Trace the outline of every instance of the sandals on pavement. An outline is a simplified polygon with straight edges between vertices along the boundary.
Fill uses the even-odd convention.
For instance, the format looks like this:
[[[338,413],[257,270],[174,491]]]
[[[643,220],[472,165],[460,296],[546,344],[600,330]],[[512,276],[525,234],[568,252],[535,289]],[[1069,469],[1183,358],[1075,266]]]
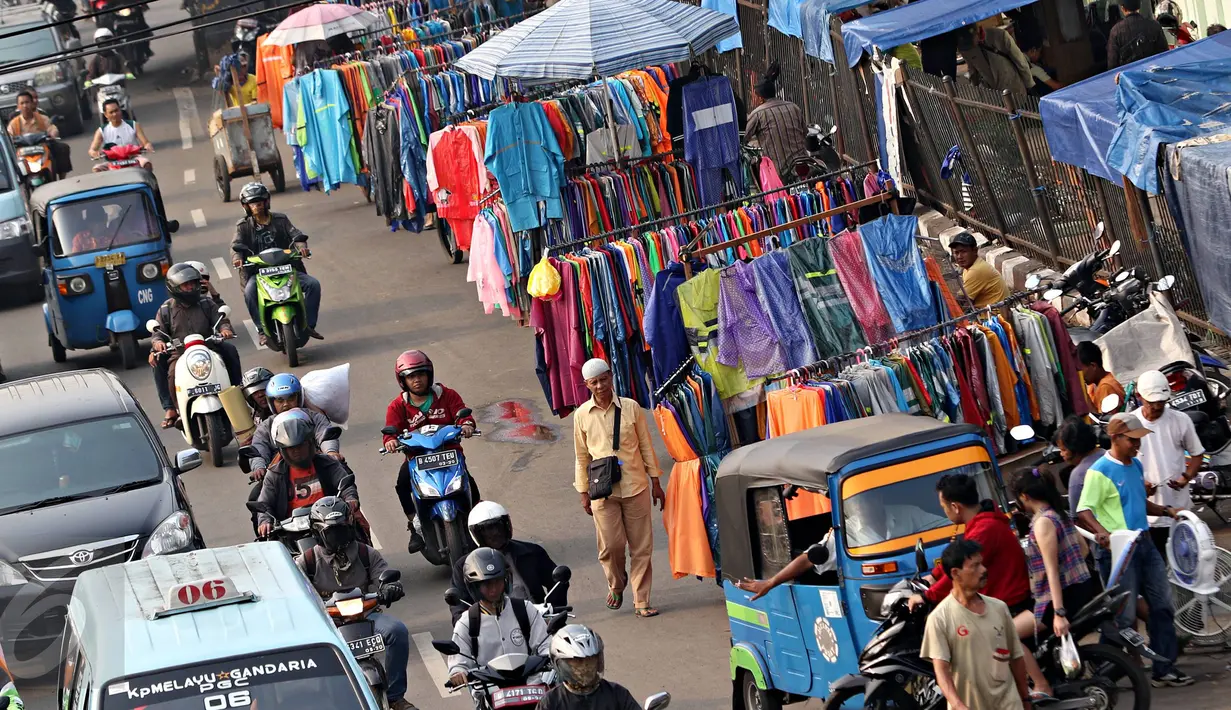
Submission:
[[[641,608],[636,608],[634,612],[636,617],[643,618],[649,618],[658,616],[660,612],[656,609],[652,607],[639,607]]]
[[[165,415],[161,425],[161,429],[168,429],[175,428],[179,422],[179,418],[178,414],[171,414],[169,415]]]
[[[622,592],[610,591],[606,601],[607,608],[611,610],[617,610],[621,608],[623,603]]]

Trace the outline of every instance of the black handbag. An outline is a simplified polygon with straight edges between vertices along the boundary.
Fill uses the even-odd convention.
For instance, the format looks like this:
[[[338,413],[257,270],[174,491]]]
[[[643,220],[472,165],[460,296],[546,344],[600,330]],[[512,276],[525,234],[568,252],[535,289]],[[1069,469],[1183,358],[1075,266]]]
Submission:
[[[610,497],[613,491],[613,487],[621,481],[621,463],[617,455],[613,455],[591,461],[588,466],[589,494],[591,500],[600,500]],[[620,447],[621,406],[616,402],[615,426],[613,436],[613,451],[618,452]]]

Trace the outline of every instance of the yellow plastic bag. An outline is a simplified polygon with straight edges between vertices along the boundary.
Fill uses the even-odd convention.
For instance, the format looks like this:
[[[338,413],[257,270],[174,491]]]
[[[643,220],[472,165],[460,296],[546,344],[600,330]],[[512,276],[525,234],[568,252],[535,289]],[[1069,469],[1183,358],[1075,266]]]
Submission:
[[[528,293],[534,297],[542,299],[550,298],[558,293],[561,283],[561,277],[557,270],[549,261],[545,252],[543,257],[530,272],[528,282]]]

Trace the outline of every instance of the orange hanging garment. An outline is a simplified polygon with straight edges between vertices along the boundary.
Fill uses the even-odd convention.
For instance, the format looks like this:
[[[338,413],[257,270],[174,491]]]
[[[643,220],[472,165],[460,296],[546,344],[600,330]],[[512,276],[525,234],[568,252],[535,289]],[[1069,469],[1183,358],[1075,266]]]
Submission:
[[[827,421],[824,414],[824,395],[820,390],[804,387],[791,387],[766,393],[766,400],[769,434],[771,438],[824,425]],[[830,512],[831,504],[827,496],[802,490],[793,498],[787,499],[785,504],[788,520],[795,520]]]
[[[266,44],[267,34],[257,39],[256,73],[258,102],[269,104],[272,122],[276,128],[283,128],[282,107],[284,86],[294,75],[293,55],[294,51],[293,46],[281,46]]]
[[[670,472],[663,515],[665,528],[668,536],[669,557],[673,578],[678,579],[689,576],[715,578],[717,573],[709,543],[701,502],[702,491],[701,461],[691,447],[672,413],[661,405],[654,409],[654,416],[667,447],[668,452],[675,461]]]

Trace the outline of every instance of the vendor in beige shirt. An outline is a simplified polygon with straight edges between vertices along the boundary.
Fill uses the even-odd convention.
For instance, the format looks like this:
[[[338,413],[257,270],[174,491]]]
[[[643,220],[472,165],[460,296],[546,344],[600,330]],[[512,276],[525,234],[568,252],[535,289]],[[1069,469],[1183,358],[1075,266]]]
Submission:
[[[651,513],[654,501],[662,508],[666,498],[659,479],[661,475],[651,441],[647,420],[636,400],[615,396],[612,375],[606,362],[595,357],[582,366],[582,375],[593,396],[574,411],[574,431],[576,460],[575,485],[585,512],[593,517],[596,528],[599,558],[609,586],[608,608],[614,610],[622,606],[624,593],[631,575],[635,613],[642,617],[656,616],[659,612],[650,605],[653,542]],[[588,467],[592,461],[614,455],[621,461],[621,480],[613,486],[611,496],[601,500],[590,500]],[[612,452],[617,407],[620,411],[619,451]],[[626,570],[626,546],[630,563]]]

